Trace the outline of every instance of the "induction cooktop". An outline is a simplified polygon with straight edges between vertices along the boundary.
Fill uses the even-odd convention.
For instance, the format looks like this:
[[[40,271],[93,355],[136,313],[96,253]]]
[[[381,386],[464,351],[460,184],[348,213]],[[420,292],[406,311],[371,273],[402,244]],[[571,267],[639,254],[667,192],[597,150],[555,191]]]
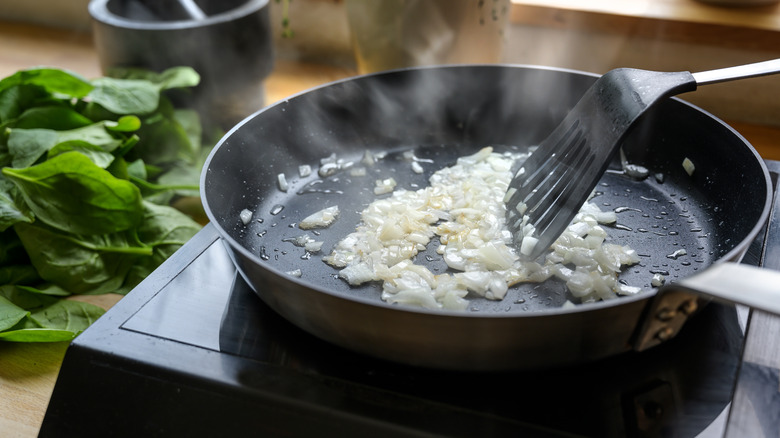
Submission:
[[[644,352],[631,352],[586,365],[547,370],[488,373],[466,373],[416,368],[367,357],[324,342],[292,325],[268,308],[237,274],[225,247],[212,224],[207,226],[71,344],[68,349],[39,436],[227,436],[236,435],[292,437],[399,436],[486,437],[490,436],[685,437],[716,437],[777,436],[780,429],[780,341],[767,334],[780,328],[780,318],[717,302],[705,307],[674,340]],[[780,270],[780,215],[775,209],[765,232],[753,243],[743,262]],[[780,163],[768,162],[776,181]]]

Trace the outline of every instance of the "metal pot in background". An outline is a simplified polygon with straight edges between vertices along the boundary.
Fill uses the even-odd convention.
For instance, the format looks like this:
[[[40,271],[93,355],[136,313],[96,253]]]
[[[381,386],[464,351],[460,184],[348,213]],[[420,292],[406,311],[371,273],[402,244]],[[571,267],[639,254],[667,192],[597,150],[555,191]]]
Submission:
[[[113,67],[138,67],[158,72],[174,66],[191,66],[201,75],[201,84],[191,93],[172,96],[177,104],[198,110],[205,125],[226,129],[265,105],[264,79],[272,72],[274,58],[268,0],[181,0],[91,0],[89,10],[93,20],[93,34],[103,73],[109,74]]]

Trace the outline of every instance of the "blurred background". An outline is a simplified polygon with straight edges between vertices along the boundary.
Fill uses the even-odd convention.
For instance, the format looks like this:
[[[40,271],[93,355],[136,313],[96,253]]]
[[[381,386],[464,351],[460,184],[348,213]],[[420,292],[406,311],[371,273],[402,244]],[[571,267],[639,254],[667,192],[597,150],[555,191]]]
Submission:
[[[500,16],[503,47],[498,62],[546,65],[602,73],[612,68],[627,66],[650,69],[698,71],[780,57],[780,14],[777,3],[770,0],[732,0],[725,5],[723,0],[635,0],[630,2],[611,0],[578,1],[570,0],[507,0],[508,10],[495,0],[472,0],[486,10],[495,9],[507,16]],[[370,11],[359,11],[346,0],[270,0],[275,55],[277,61],[275,73],[290,68],[290,62],[334,68],[336,77],[365,72],[352,37],[363,28],[380,28],[382,24],[375,24]],[[684,98],[730,121],[780,126],[780,82],[770,77],[708,87]],[[10,33],[12,24],[25,23],[70,31],[72,39],[88,45],[91,24],[87,10],[88,0],[2,0],[0,11],[0,34]],[[441,17],[429,12],[415,13],[416,24],[403,30],[431,28],[444,33]],[[17,61],[5,59],[1,68],[26,67],[36,62],[34,53],[24,52]],[[85,53],[62,53],[62,62],[72,62],[67,57],[90,56]],[[475,56],[488,46],[481,43],[470,49]],[[388,0],[369,3],[384,4],[383,18],[388,19]],[[284,21],[289,20],[291,35],[285,36]],[[281,97],[270,90],[267,101]],[[96,70],[83,72],[87,76],[100,73]],[[456,28],[455,35],[470,34]],[[391,0],[394,4],[415,2]],[[0,53],[0,60],[12,55]]]

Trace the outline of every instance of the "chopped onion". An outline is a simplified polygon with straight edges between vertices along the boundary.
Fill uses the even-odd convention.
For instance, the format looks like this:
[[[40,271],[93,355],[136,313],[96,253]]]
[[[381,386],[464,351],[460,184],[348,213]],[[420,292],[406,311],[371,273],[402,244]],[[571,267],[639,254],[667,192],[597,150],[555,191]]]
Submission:
[[[366,166],[372,166],[376,163],[377,159],[371,151],[367,150],[366,149],[360,163]]]
[[[396,180],[393,177],[382,180],[377,180],[376,185],[374,189],[374,194],[379,195],[389,193],[393,191],[397,184]]]
[[[627,159],[622,148],[621,147],[620,152],[621,163],[623,170],[623,172],[630,177],[637,179],[642,179],[646,178],[650,175],[650,171],[646,168],[642,166],[630,163]]]
[[[285,273],[290,276],[299,278],[302,276],[302,272],[301,269],[294,269],[296,270],[288,271]]]
[[[336,173],[340,170],[339,164],[335,162],[328,162],[321,165],[318,171],[318,175],[323,178],[334,175]]]
[[[358,166],[350,169],[349,174],[350,172],[350,176],[354,176],[358,177],[359,176],[365,176],[367,173],[366,167],[362,166]]]
[[[695,170],[695,166],[692,161],[688,158],[686,156],[683,161],[682,165],[684,169],[689,176],[692,176]]]
[[[246,225],[251,221],[253,214],[250,210],[246,209],[243,209],[240,213],[240,219],[244,225]]]
[[[301,221],[298,225],[300,229],[324,228],[330,226],[335,221],[338,216],[339,212],[338,206],[331,206],[312,214]]]
[[[395,179],[376,181],[375,194],[392,192],[391,196],[375,200],[361,212],[361,222],[354,231],[334,245],[333,251],[322,259],[340,270],[339,276],[352,285],[382,281],[382,297],[386,302],[430,308],[465,310],[468,304],[466,294],[471,293],[493,300],[503,299],[511,285],[529,281],[542,282],[554,275],[565,282],[574,296],[585,302],[615,298],[620,295],[635,293],[639,290],[619,283],[617,277],[622,267],[639,262],[637,254],[630,248],[606,243],[607,232],[598,225],[616,223],[617,215],[612,211],[601,211],[595,204],[586,203],[568,228],[552,246],[543,264],[520,257],[531,252],[537,241],[533,227],[523,215],[522,207],[515,217],[524,234],[518,254],[506,225],[505,195],[512,176],[512,163],[524,157],[520,154],[499,154],[486,147],[472,155],[459,158],[455,165],[438,170],[429,178],[430,186],[416,191],[395,190]],[[424,266],[411,261],[436,236],[441,242],[436,251],[449,268],[459,272],[436,275]]]
[[[284,173],[279,173],[277,176],[278,185],[280,190],[286,193],[289,187],[285,176]]]

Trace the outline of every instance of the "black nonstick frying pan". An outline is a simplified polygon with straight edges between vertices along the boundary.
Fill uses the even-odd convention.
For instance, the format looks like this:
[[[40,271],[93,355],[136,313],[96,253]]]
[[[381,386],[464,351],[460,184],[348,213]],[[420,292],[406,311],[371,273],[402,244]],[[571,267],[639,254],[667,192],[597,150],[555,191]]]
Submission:
[[[616,161],[600,183],[593,201],[603,209],[617,210],[618,225],[608,229],[611,241],[636,248],[642,262],[625,270],[620,280],[645,288],[641,294],[561,309],[567,298],[575,301],[556,280],[513,287],[501,302],[473,298],[466,312],[432,311],[387,304],[380,299],[381,284],[350,287],[321,257],[357,226],[360,211],[376,197],[372,192],[375,180],[392,176],[404,189],[424,188],[431,173],[487,145],[498,151],[537,144],[563,117],[597,77],[586,73],[542,67],[492,65],[488,66],[447,66],[400,70],[353,78],[320,87],[260,110],[236,126],[217,144],[204,169],[200,188],[207,214],[222,236],[242,276],[268,305],[294,324],[323,339],[366,354],[413,365],[462,370],[494,370],[566,365],[590,361],[640,347],[658,292],[650,284],[653,273],[662,272],[670,282],[686,278],[721,260],[739,260],[766,221],[770,205],[771,181],[762,160],[744,138],[718,119],[680,100],[671,98],[654,108],[632,132],[622,147],[629,161],[649,168],[652,176],[639,180],[623,175]],[[330,205],[338,205],[342,214],[332,226],[318,231],[316,239],[325,242],[321,253],[309,254],[289,240],[309,232],[295,226],[304,217]],[[335,154],[336,159],[359,161],[366,151],[387,155],[363,177],[343,172],[323,178],[317,174],[321,159]],[[414,260],[440,272],[447,270],[432,244]],[[411,150],[425,163],[423,174],[412,172],[403,152]],[[309,164],[315,171],[309,176],[299,176],[299,166]],[[687,158],[697,166],[690,176],[681,163]],[[281,191],[276,176],[284,174],[290,188]],[[241,219],[242,210],[252,211],[252,220],[245,224]],[[694,310],[696,302],[685,301],[686,309]],[[300,269],[300,278],[287,273]]]

